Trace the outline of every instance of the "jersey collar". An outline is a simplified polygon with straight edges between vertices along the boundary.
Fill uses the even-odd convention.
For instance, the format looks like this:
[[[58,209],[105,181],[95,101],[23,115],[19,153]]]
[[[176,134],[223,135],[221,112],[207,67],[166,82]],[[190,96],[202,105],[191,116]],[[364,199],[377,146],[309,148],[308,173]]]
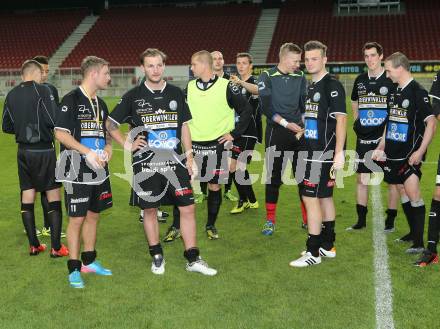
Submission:
[[[154,94],[155,92],[159,91],[161,93],[163,92],[167,85],[166,80],[163,87],[161,88],[163,89],[157,90],[152,90],[147,84],[145,80],[144,85],[150,92]]]
[[[378,80],[385,72],[384,68],[382,71],[378,76],[374,77],[370,76],[370,72],[368,71],[367,70],[368,78],[370,79],[375,78],[373,79]]]

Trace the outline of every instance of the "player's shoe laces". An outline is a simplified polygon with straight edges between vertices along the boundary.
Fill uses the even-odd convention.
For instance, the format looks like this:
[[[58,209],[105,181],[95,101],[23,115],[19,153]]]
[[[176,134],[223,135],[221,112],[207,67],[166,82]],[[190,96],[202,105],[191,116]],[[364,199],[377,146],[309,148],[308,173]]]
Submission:
[[[224,193],[224,198],[228,199],[229,201],[236,202],[238,201],[238,197],[236,197],[230,190]]]
[[[424,251],[424,247],[422,246],[417,246],[413,245],[404,251],[406,252],[404,253],[411,254],[419,254],[423,252]]]
[[[250,206],[249,202],[240,200],[236,206],[229,212],[232,214],[238,214],[244,212],[246,209],[250,207]]]
[[[394,241],[399,243],[404,242],[412,242],[413,240],[413,239],[410,233],[407,234],[399,238],[394,240]]]
[[[323,257],[330,258],[335,258],[336,256],[336,249],[337,248],[333,247],[329,250],[325,249],[321,247],[319,249],[319,255]],[[304,256],[307,252],[308,251],[303,251],[302,253],[301,251],[301,256]]]
[[[109,269],[104,268],[100,263],[99,261],[95,260],[94,262],[88,265],[86,265],[82,264],[81,271],[81,272],[88,273],[94,273],[98,275],[106,276],[110,276],[112,275],[112,271]]]
[[[204,200],[208,198],[207,197],[205,194],[201,193],[195,193],[194,196],[194,201],[196,204],[200,204],[203,203]]]
[[[219,238],[218,232],[215,226],[211,225],[206,227],[206,232],[208,239],[213,240],[215,240]]]
[[[306,267],[319,264],[321,263],[321,256],[315,257],[309,252],[304,252],[306,253],[299,258],[289,263],[289,266],[294,267]]]
[[[43,227],[41,231],[41,236],[48,237],[52,236],[51,235],[51,231],[50,227],[48,228]],[[66,236],[67,235],[63,232],[61,232],[60,235],[61,238],[65,238]]]
[[[165,271],[165,261],[163,257],[163,255],[159,254],[155,255],[154,255],[152,263],[151,268],[152,273],[158,275],[163,275]]]
[[[163,239],[163,242],[171,242],[181,237],[181,235],[180,230],[174,227],[175,226],[170,226]]]
[[[84,282],[82,279],[80,272],[77,270],[76,270],[71,273],[70,273],[68,277],[69,283],[72,288],[84,288]]]
[[[187,263],[186,266],[186,270],[190,272],[195,272],[200,273],[204,275],[213,276],[217,274],[217,270],[214,269],[209,267],[209,266],[206,262],[202,260],[200,256],[199,256],[197,260],[191,263]]]
[[[345,229],[348,231],[356,230],[360,230],[366,228],[366,223],[362,223],[358,221],[357,223]]]
[[[263,235],[269,236],[273,234],[275,229],[275,224],[271,221],[267,220],[263,227],[262,232]]]
[[[259,208],[259,204],[258,201],[253,202],[255,203],[248,202],[250,210],[251,209],[257,209]]]
[[[30,246],[30,250],[29,252],[30,256],[34,256],[39,254],[40,252],[44,252],[46,249],[46,244],[40,244],[38,247]]]
[[[69,251],[67,247],[63,244],[62,243],[60,249],[56,250],[53,248],[51,248],[50,257],[53,258],[57,258],[67,256],[69,255]]]
[[[437,264],[439,260],[437,254],[432,252],[431,251],[426,249],[427,250],[424,250],[421,256],[414,264],[416,266],[421,267],[425,267],[432,264]]]

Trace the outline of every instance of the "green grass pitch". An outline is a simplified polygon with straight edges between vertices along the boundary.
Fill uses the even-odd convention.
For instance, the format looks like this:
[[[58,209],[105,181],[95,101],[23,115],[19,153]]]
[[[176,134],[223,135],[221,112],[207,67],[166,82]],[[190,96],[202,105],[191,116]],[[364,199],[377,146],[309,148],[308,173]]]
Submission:
[[[166,272],[162,278],[150,273],[150,259],[141,224],[138,223],[138,209],[127,206],[130,188],[127,182],[111,174],[114,207],[102,215],[98,234],[97,251],[102,262],[113,270],[113,277],[84,276],[86,285],[85,290],[75,290],[68,287],[66,259],[49,259],[47,252],[35,257],[28,257],[28,247],[19,212],[19,195],[16,159],[16,145],[12,135],[0,134],[1,167],[0,174],[1,189],[0,200],[0,240],[2,244],[0,255],[0,328],[269,328],[369,329],[376,327],[372,227],[372,208],[370,203],[367,229],[361,232],[346,232],[345,228],[355,222],[355,176],[344,179],[345,188],[334,190],[337,213],[336,227],[338,256],[332,260],[324,260],[320,266],[303,269],[292,269],[287,264],[299,255],[305,244],[306,234],[300,227],[300,213],[296,186],[283,186],[280,194],[276,232],[272,237],[265,237],[260,232],[264,219],[264,186],[259,181],[254,187],[261,207],[235,216],[228,215],[233,203],[224,200],[218,222],[220,240],[208,241],[203,230],[206,219],[206,203],[197,207],[198,240],[202,255],[220,273],[214,278],[186,272],[181,240],[163,246],[167,261]],[[388,236],[389,262],[393,291],[393,315],[396,328],[438,328],[438,293],[436,289],[440,267],[416,268],[411,265],[415,257],[404,254],[405,247],[392,241],[407,231],[403,211],[399,208],[396,232]],[[422,191],[428,212],[435,182],[436,164],[425,164],[423,168]],[[124,173],[122,152],[115,151],[110,166],[112,173]],[[427,161],[436,161],[439,153],[439,133],[429,149]],[[262,161],[251,163],[251,173],[262,173]],[[349,122],[348,127],[348,148],[353,148],[355,139]],[[41,209],[37,200],[36,205],[37,226],[42,227]],[[106,98],[109,108],[113,109],[117,100],[113,98]],[[172,220],[168,219],[168,223],[160,225],[161,237]],[[383,205],[386,210],[386,186],[382,190]],[[48,237],[41,241],[50,244]],[[257,148],[261,153],[263,148],[260,144]]]

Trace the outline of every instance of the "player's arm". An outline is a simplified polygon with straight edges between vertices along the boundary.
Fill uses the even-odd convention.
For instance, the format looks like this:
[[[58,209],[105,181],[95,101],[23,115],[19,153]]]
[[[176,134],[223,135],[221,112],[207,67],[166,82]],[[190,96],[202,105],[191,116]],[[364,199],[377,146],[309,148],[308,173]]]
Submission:
[[[237,75],[231,75],[230,81],[241,86],[247,90],[250,93],[254,95],[258,95],[258,85],[251,83],[245,81],[240,79]]]
[[[423,157],[426,152],[428,147],[431,142],[436,130],[436,119],[433,113],[432,107],[429,101],[428,94],[424,89],[417,94],[417,104],[418,110],[424,118],[425,129],[422,142],[420,146],[410,157],[408,161],[409,165],[416,165],[420,163]]]
[[[357,88],[358,82],[358,78],[356,78],[354,82],[352,91],[351,96],[351,107],[353,116],[353,120],[356,121],[358,118],[358,111],[359,107],[358,98],[358,93]]]
[[[351,107],[353,115],[354,122],[355,121],[358,119],[358,112],[359,106],[358,101],[351,101]]]
[[[58,111],[58,106],[52,93],[50,88],[44,85],[41,85],[41,90],[42,106],[44,110],[44,114],[45,120],[47,124],[52,129],[55,125],[56,119],[56,115]]]
[[[336,122],[336,132],[335,130],[336,141],[334,159],[334,169],[342,169],[344,165],[345,160],[344,149],[346,138],[346,123],[347,121],[346,114],[345,91],[342,85],[338,82],[335,82],[330,85],[330,95],[329,99],[330,107],[330,116],[335,118]]]
[[[182,126],[181,136],[183,148],[184,148],[186,157],[186,166],[188,170],[189,175],[192,176],[193,174],[193,169],[192,171],[193,165],[193,156],[192,143],[190,131],[189,127],[187,123],[188,122],[184,122]]]
[[[14,123],[8,104],[8,98],[6,98],[4,105],[3,111],[2,122],[2,131],[5,133],[9,134],[13,134],[15,133],[14,128]]]
[[[440,120],[440,71],[439,71],[434,78],[431,88],[429,92],[429,97],[431,98],[432,104],[432,108],[434,115],[438,118],[436,119]]]

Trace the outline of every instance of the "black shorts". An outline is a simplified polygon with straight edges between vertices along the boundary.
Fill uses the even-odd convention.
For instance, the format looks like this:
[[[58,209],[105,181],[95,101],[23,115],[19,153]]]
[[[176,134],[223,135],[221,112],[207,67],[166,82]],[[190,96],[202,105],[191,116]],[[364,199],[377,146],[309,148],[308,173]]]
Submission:
[[[240,159],[241,162],[249,164],[251,162],[252,158],[252,152],[254,149],[255,145],[257,141],[255,138],[247,137],[242,137],[235,140],[234,139],[233,145],[231,150],[232,154],[231,158],[236,160]],[[243,156],[241,154],[244,152]]]
[[[265,137],[266,156],[266,184],[281,185],[282,183],[282,178],[287,162],[287,157],[292,163],[293,174],[296,178],[297,162],[299,152],[305,152],[306,149],[304,135],[298,140],[293,132],[279,125],[267,125]]]
[[[312,152],[309,152],[307,158],[298,158],[298,168],[305,168],[303,169],[298,169],[298,180],[302,177],[299,187],[300,194],[303,196],[317,198],[328,198],[333,196],[333,189],[335,185],[335,179],[332,177],[331,172],[333,164],[330,159],[323,159],[323,162],[315,157],[312,156]],[[305,171],[303,173],[299,171]]]
[[[357,138],[356,147],[356,151],[359,160],[363,161],[365,162],[356,162],[356,173],[373,173],[382,172],[383,162],[379,162],[371,159],[372,153],[376,148],[381,139],[372,141],[368,140],[364,140]]]
[[[402,184],[414,173],[420,180],[422,176],[421,167],[421,163],[417,165],[412,165],[414,166],[409,165],[407,160],[392,161],[387,159],[384,168],[384,181],[389,184]]]
[[[109,177],[106,180],[99,184],[82,184],[66,182],[64,183],[65,191],[65,200],[67,212],[70,217],[85,217],[88,211],[99,213],[113,206],[112,199],[112,194]]]
[[[216,141],[204,142],[193,142],[194,160],[199,170],[198,177],[195,178],[201,182],[205,182],[213,184],[226,184],[228,179],[229,172],[228,159],[230,155],[230,151],[226,150],[224,145],[215,140]]]
[[[167,162],[167,164],[156,164],[145,161],[133,165],[133,170],[134,174],[133,181],[133,187],[134,193],[132,205],[137,206],[142,209],[158,208],[162,205],[168,205],[172,204],[180,207],[194,204],[194,198],[189,175],[187,168],[183,164],[175,162]]]
[[[43,150],[37,149],[31,149],[33,150],[19,148],[17,154],[17,163],[20,189],[23,190],[35,189],[37,192],[41,192],[55,189],[61,187],[61,184],[55,181],[56,154],[54,149],[47,149]]]

